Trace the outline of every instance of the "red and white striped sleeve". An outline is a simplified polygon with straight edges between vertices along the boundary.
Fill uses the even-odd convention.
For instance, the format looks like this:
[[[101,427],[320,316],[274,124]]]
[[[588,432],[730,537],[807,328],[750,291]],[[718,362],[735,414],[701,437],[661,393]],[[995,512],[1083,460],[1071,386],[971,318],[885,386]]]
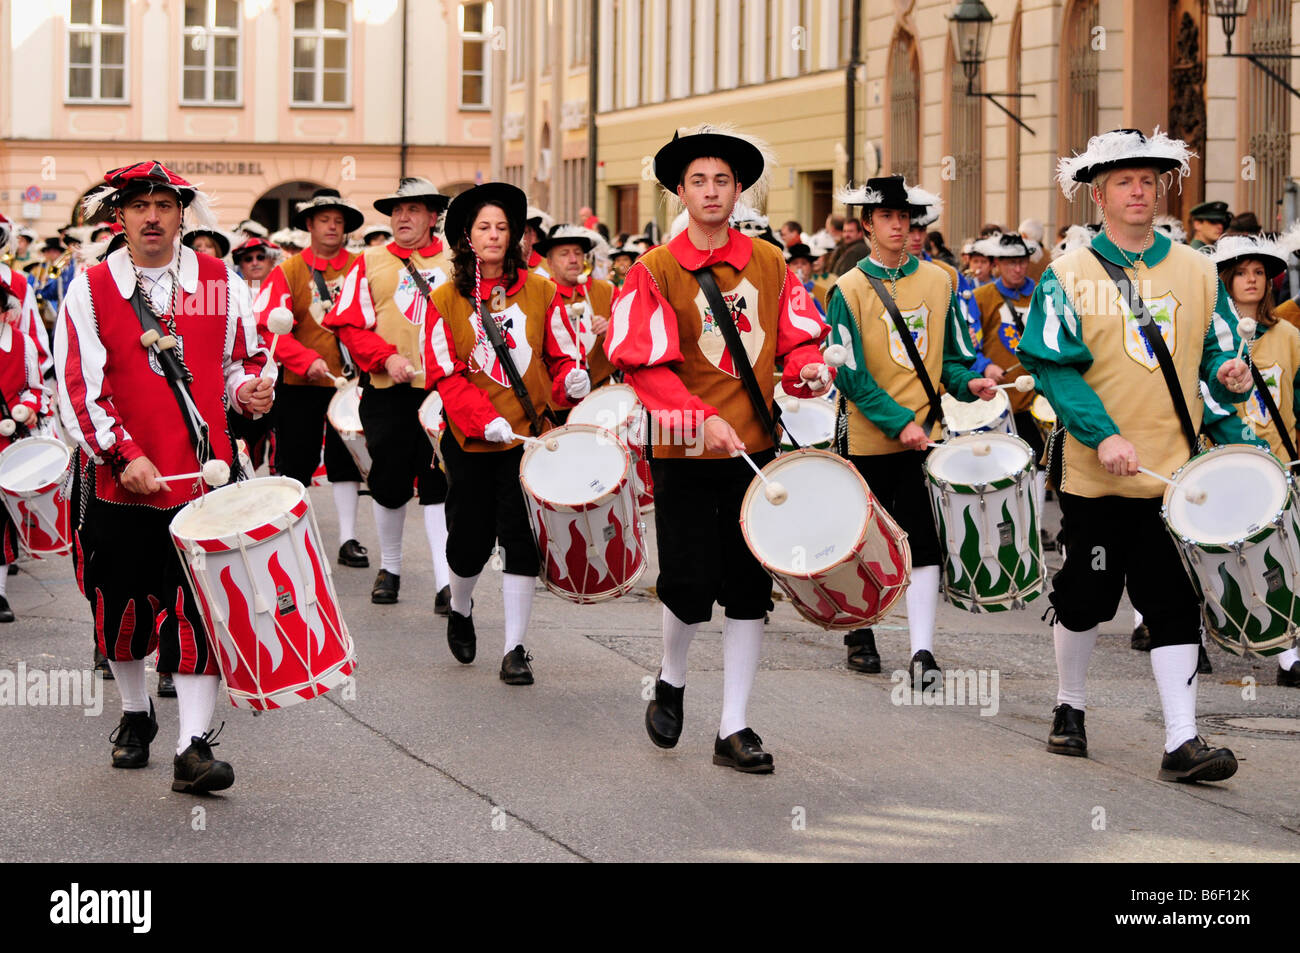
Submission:
[[[437,389],[448,417],[466,435],[482,439],[486,425],[501,415],[484,391],[469,379],[467,364],[457,355],[453,337],[449,323],[430,300],[421,334],[421,345],[426,389]]]
[[[243,415],[256,419],[262,415],[249,413],[237,396],[238,389],[246,382],[260,377],[275,381],[277,374],[274,362],[270,361],[268,351],[260,343],[248,284],[227,264],[227,330],[224,353],[225,357],[223,370],[226,387],[227,405]]]
[[[292,293],[281,265],[277,265],[262,283],[254,302],[253,307],[260,341],[269,348],[272,336],[267,324],[270,312],[277,307],[283,307],[294,312]],[[275,360],[289,371],[305,376],[309,367],[323,356],[298,341],[292,334],[281,335],[276,348]]]
[[[75,276],[64,299],[55,328],[54,363],[58,392],[59,412],[67,434],[86,452],[98,461],[108,463],[117,473],[143,452],[126,430],[114,405],[112,390],[104,374],[107,352],[99,336],[86,274],[82,272]]]
[[[830,330],[818,311],[815,300],[787,267],[785,274],[778,308],[777,357],[783,361],[782,389],[794,397],[812,397],[812,393],[801,376],[802,369],[808,364],[824,362],[818,345]],[[835,369],[831,368],[832,379]]]
[[[35,341],[25,334],[17,334],[17,338],[22,341],[24,350],[25,387],[18,398],[18,402],[28,407],[33,415],[33,423],[50,413],[49,395],[43,383],[39,352]]]
[[[366,273],[366,254],[361,254],[349,271],[331,309],[321,321],[323,326],[336,332],[361,370],[368,372],[383,370],[388,357],[397,353],[397,349],[376,332],[377,316]]]
[[[44,324],[41,320],[37,297],[30,282],[22,278],[23,289],[19,329],[32,339],[37,352],[40,371],[42,376],[52,373],[54,359],[49,346],[49,338]],[[21,278],[15,274],[15,278]]]
[[[552,380],[552,399],[561,406],[573,406],[576,402],[568,397],[564,384],[569,373],[579,366],[582,358],[581,347],[564,306],[563,299],[557,291],[547,309],[543,356],[548,373]]]

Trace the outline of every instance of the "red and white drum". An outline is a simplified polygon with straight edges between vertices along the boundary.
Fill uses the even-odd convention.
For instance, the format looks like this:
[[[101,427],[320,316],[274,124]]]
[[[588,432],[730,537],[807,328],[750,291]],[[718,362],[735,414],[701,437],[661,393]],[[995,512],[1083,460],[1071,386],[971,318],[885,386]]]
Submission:
[[[346,448],[356,464],[363,480],[367,478],[372,464],[359,414],[361,392],[357,383],[353,381],[343,388],[336,391],[327,408],[327,420],[342,439]]]
[[[906,535],[875,498],[854,466],[831,452],[807,448],[782,454],[762,469],[768,480],[782,484],[789,495],[779,506],[766,499],[764,483],[755,477],[743,498],[740,523],[747,545],[803,617],[827,629],[851,629],[870,626],[887,614],[906,589],[911,574],[911,556]]]
[[[443,415],[443,404],[440,396],[436,390],[430,390],[419,410],[419,418],[422,426],[433,446],[434,453],[440,464],[442,460],[440,442],[447,427]]]
[[[169,528],[202,612],[234,707],[262,710],[282,708],[316,697],[344,682],[356,670],[355,652],[332,581],[330,567],[304,486],[287,477],[263,477],[216,489],[181,509]]]
[[[33,436],[16,441],[0,453],[0,495],[16,527],[21,547],[30,556],[39,558],[60,556],[70,552],[72,540],[70,523],[71,457],[67,446],[59,439],[47,436]]]
[[[543,581],[550,591],[580,605],[613,599],[630,592],[648,564],[643,528],[633,488],[631,454],[611,431],[588,424],[569,424],[546,433],[542,440],[558,442],[555,451],[533,442],[526,447],[520,466],[520,481],[543,566]]]
[[[613,431],[633,455],[635,487],[640,510],[644,513],[653,507],[653,482],[649,462],[645,457],[644,450],[648,417],[633,388],[628,385],[614,383],[600,387],[572,409],[567,422],[573,424],[589,424]]]

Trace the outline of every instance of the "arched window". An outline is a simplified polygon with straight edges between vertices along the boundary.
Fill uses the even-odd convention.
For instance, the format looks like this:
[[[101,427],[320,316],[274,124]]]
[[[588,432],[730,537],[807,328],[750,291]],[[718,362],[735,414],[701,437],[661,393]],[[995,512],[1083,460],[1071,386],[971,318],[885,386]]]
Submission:
[[[1288,172],[1291,98],[1285,89],[1253,65],[1241,63],[1243,82],[1239,99],[1242,127],[1239,135],[1245,154],[1240,170],[1238,212],[1253,211],[1266,232],[1280,229],[1281,202]],[[1286,0],[1254,0],[1250,7],[1244,38],[1249,51],[1258,54],[1289,54],[1291,50],[1291,4]],[[1290,64],[1284,60],[1265,60],[1269,67],[1289,78]]]
[[[1098,0],[1077,0],[1067,9],[1061,49],[1061,130],[1060,135],[1061,155],[1068,156],[1085,151],[1089,139],[1098,133],[1098,53],[1093,44],[1094,31],[1098,24]],[[1081,192],[1073,203],[1061,199],[1058,208],[1058,223],[1063,224],[1085,224],[1093,220],[1094,206]]]
[[[962,65],[949,40],[947,63],[949,83],[949,118],[946,154],[945,162],[952,165],[944,174],[946,193],[944,223],[953,241],[960,242],[969,237],[976,237],[982,224],[983,170],[982,152],[983,118],[983,98],[967,94],[968,82]],[[976,86],[983,86],[977,77]]]
[[[886,172],[904,175],[909,183],[917,183],[920,165],[920,133],[921,87],[919,58],[916,41],[912,34],[899,30],[891,46],[889,65],[889,90],[890,120]]]
[[[1021,130],[1019,124],[1009,117],[1006,121],[1007,135],[1006,170],[1006,216],[1005,227],[1016,229],[1020,220],[1020,208]],[[1018,94],[1021,90],[1022,12],[1018,4],[1013,18],[1008,53],[1007,82],[1006,91]],[[1019,114],[1021,110],[1022,99],[1012,99],[1012,108]]]

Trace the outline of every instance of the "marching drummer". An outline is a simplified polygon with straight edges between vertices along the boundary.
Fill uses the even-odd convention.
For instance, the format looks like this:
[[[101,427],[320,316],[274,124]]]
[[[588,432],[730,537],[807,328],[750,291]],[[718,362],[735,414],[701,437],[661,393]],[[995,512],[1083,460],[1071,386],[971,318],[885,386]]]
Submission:
[[[604,352],[604,341],[611,313],[614,287],[609,281],[593,278],[583,274],[587,254],[603,242],[599,234],[579,226],[558,224],[552,227],[545,238],[535,243],[534,249],[544,257],[552,281],[556,284],[568,318],[578,336],[581,358],[586,364],[593,390],[609,382],[614,371]]]
[[[1274,242],[1253,236],[1233,235],[1221,238],[1214,247],[1213,259],[1238,315],[1254,322],[1254,332],[1247,338],[1250,358],[1264,385],[1262,391],[1257,383],[1247,399],[1235,409],[1250,433],[1266,440],[1269,449],[1285,465],[1298,460],[1296,440],[1296,410],[1300,396],[1300,332],[1290,323],[1279,320],[1275,312],[1272,281],[1287,269],[1287,252]],[[1277,685],[1300,687],[1300,653],[1293,647],[1280,654]]]
[[[334,333],[320,324],[338,296],[344,278],[358,256],[345,248],[346,237],[363,223],[363,212],[332,188],[320,188],[307,201],[299,203],[292,222],[310,235],[310,246],[274,267],[260,288],[253,306],[264,341],[270,342],[268,322],[273,311],[283,308],[292,312],[292,333],[280,335],[274,356],[284,369],[284,380],[278,392],[276,409],[275,472],[310,486],[322,455],[338,518],[340,548],[336,559],[341,566],[364,568],[370,566],[367,551],[357,539],[356,526],[361,474],[339,435],[325,418],[338,381],[356,377],[352,359]]]
[[[5,282],[0,282],[0,404],[0,451],[36,431],[41,421],[51,411],[48,395],[42,384],[40,360],[35,341],[21,331],[22,303]],[[16,562],[20,554],[17,528],[6,507],[0,505],[0,623],[15,622],[15,616],[7,600],[8,566]]]
[[[407,504],[416,490],[432,555],[435,580],[434,612],[445,615],[449,605],[446,514],[447,477],[434,461],[432,446],[421,424],[418,411],[426,393],[420,338],[432,291],[447,281],[451,269],[442,240],[433,233],[438,220],[450,201],[429,180],[419,177],[403,178],[395,192],[372,203],[377,211],[390,217],[394,242],[367,247],[355,260],[333,307],[321,324],[336,332],[364,377],[360,417],[372,466],[367,478],[381,551],[381,565],[371,592],[372,604],[392,604],[398,601],[402,563],[402,542]]]
[[[578,347],[555,284],[528,271],[519,242],[525,226],[527,204],[524,192],[507,183],[491,182],[458,194],[446,214],[445,233],[454,250],[452,279],[435,290],[422,344],[426,387],[437,387],[449,425],[440,443],[450,482],[447,504],[451,590],[447,637],[452,656],[465,665],[474,662],[477,645],[472,595],[481,572],[497,546],[504,551],[502,584],[505,640],[499,677],[509,685],[532,685],[531,658],[524,645],[540,563],[519,480],[523,444],[518,435],[536,435],[548,428],[542,417],[549,399],[569,406],[591,393],[591,378],[578,365]]]
[[[970,369],[976,354],[948,274],[937,265],[919,260],[906,251],[911,215],[925,213],[926,205],[917,205],[901,175],[870,178],[864,187],[842,191],[837,199],[845,205],[862,207],[871,253],[837,281],[829,297],[828,318],[833,340],[849,349],[851,356],[836,380],[848,406],[848,457],[866,480],[876,498],[907,533],[914,567],[906,596],[911,659],[909,666],[912,683],[924,689],[943,676],[933,653],[934,628],[939,592],[941,551],[922,466],[942,421],[939,399],[940,386],[963,402],[994,397],[994,383]],[[846,636],[850,667],[863,672],[880,672],[880,660],[872,629],[857,629]]]
[[[211,458],[234,464],[225,415],[226,404],[252,417],[267,413],[273,400],[274,369],[259,346],[247,287],[227,264],[174,244],[186,213],[198,223],[211,225],[205,195],[155,160],[106,172],[103,184],[83,200],[88,221],[108,214],[125,227],[126,245],[103,262],[80,272],[70,286],[56,327],[55,352],[61,416],[69,436],[80,448],[73,494],[77,580],[90,604],[100,651],[107,656],[123,701],[123,716],[113,737],[113,767],[144,768],[158,724],[145,687],[145,658],[157,647],[159,672],[174,673],[180,720],[172,789],[196,794],[231,786],[234,774],[229,764],[213,758],[210,726],[220,684],[215,652],[167,528],[178,509],[201,494],[199,480],[166,481],[167,474],[191,473]],[[142,346],[142,328],[155,332],[153,345]]]
[[[1166,484],[1137,470],[1141,465],[1166,478],[1196,452],[1198,382],[1204,381],[1216,403],[1240,403],[1252,380],[1247,365],[1232,355],[1238,339],[1229,299],[1208,257],[1171,241],[1153,226],[1157,202],[1173,177],[1187,176],[1192,153],[1182,141],[1125,128],[1093,137],[1084,153],[1059,160],[1057,179],[1068,200],[1084,185],[1101,212],[1102,230],[1088,245],[1063,254],[1045,271],[1032,300],[1018,355],[1054,408],[1066,432],[1051,461],[1066,530],[1066,561],[1052,582],[1059,689],[1047,750],[1062,755],[1086,756],[1086,673],[1100,624],[1113,618],[1125,586],[1150,631],[1152,667],[1164,714],[1165,740],[1159,778],[1172,781],[1215,781],[1231,777],[1238,765],[1230,749],[1210,747],[1197,733],[1195,717],[1200,616],[1199,600],[1159,512]],[[1142,324],[1123,300],[1123,286],[1142,298],[1152,320]]]
[[[748,463],[734,457],[745,451],[760,468],[774,457],[770,420],[776,360],[783,360],[783,389],[794,397],[824,394],[832,379],[817,347],[827,331],[811,298],[790,271],[778,247],[746,236],[727,223],[738,200],[761,206],[770,176],[767,159],[754,139],[708,125],[664,145],[654,159],[658,182],[686,206],[688,226],[671,241],[646,253],[628,272],[605,345],[612,362],[653,417],[652,468],[660,572],[656,588],[663,605],[664,660],[646,716],[646,729],[654,745],[673,748],[681,736],[688,647],[699,625],[711,618],[714,602],[724,606],[722,715],[713,753],[713,763],[753,774],[773,771],[773,759],[749,724],[746,708],[760,660],[765,614],[771,609],[772,580],[745,543],[739,524],[740,507],[753,475]],[[723,320],[739,346],[734,353],[725,341]]]
[[[9,295],[7,308],[17,307],[16,327],[32,340],[37,349],[38,360],[42,378],[53,376],[53,357],[49,347],[50,339],[40,316],[38,297],[28,276],[0,259],[0,287]],[[15,245],[18,231],[12,221],[0,212],[0,258]]]

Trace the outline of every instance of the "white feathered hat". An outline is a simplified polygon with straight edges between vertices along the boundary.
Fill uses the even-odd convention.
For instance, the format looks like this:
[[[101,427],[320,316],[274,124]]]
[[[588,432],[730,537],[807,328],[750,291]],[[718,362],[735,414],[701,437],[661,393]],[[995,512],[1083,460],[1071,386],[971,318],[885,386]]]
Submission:
[[[1058,242],[1052,249],[1052,256],[1053,260],[1074,249],[1088,245],[1099,230],[1098,226],[1076,224],[1068,227],[1065,237]]]
[[[1008,258],[1031,257],[1040,249],[1038,243],[1023,238],[1020,234],[1012,232],[1003,233],[999,232],[977,241],[974,246],[973,253],[983,255],[989,258]]]
[[[1253,259],[1262,262],[1269,281],[1286,270],[1289,252],[1276,241],[1253,235],[1225,235],[1215,243],[1212,258],[1218,271],[1222,271],[1244,260]]]
[[[1120,168],[1155,167],[1159,173],[1176,172],[1179,183],[1190,171],[1189,161],[1196,155],[1182,140],[1170,138],[1157,127],[1150,137],[1135,129],[1119,129],[1091,137],[1084,153],[1058,159],[1056,179],[1067,199],[1072,199],[1081,185],[1091,183],[1100,173]]]
[[[914,228],[926,228],[938,220],[943,211],[943,200],[937,195],[929,192],[919,186],[908,186],[907,195],[909,202],[916,206],[926,208],[926,213],[911,218],[910,226]]]
[[[1186,243],[1187,239],[1183,224],[1178,218],[1167,215],[1156,216],[1154,223],[1155,227],[1162,230],[1174,243]]]

